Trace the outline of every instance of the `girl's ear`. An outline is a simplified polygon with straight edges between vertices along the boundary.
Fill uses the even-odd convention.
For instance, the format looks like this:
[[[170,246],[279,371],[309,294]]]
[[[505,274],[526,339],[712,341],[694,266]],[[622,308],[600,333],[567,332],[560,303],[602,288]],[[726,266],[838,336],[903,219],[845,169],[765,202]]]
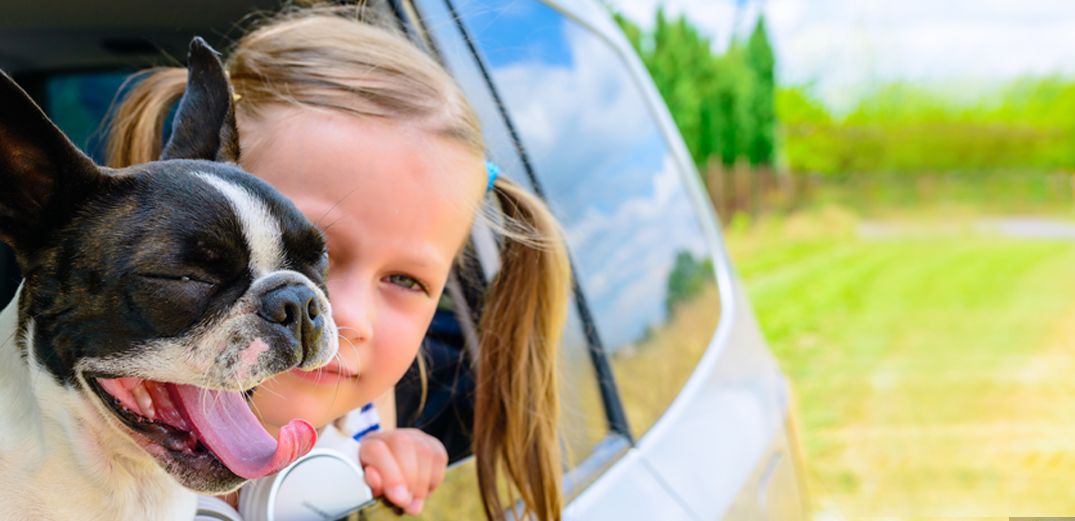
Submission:
[[[235,120],[233,93],[224,68],[215,51],[201,37],[196,37],[191,41],[188,59],[188,82],[174,120],[171,137],[161,153],[161,159],[199,159],[232,162],[239,162],[238,133]]]

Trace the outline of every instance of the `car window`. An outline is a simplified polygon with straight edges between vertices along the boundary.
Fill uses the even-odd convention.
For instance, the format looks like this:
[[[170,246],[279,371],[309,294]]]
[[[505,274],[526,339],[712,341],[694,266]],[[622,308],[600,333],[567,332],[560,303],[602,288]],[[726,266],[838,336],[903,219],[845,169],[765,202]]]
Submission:
[[[99,164],[104,164],[105,137],[107,131],[105,119],[117,94],[132,71],[101,71],[95,72],[62,73],[48,76],[44,82],[41,101],[43,108],[62,131],[79,147]]]
[[[503,174],[524,187],[533,188],[514,143],[512,130],[508,127],[487,82],[461,29],[451,3],[440,0],[420,0],[414,4],[420,19],[420,32],[429,36],[431,47],[456,79],[479,115],[489,155],[503,168]],[[559,347],[559,366],[558,379],[561,397],[561,413],[560,432],[565,454],[565,468],[577,468],[607,436],[614,435],[605,405],[609,394],[602,391],[594,365],[593,355],[580,311],[585,307],[573,298],[567,307],[569,312]],[[488,276],[497,266],[496,243],[490,231],[487,236],[480,221],[476,226],[475,236],[478,253]]]
[[[535,0],[455,0],[456,11],[476,45],[512,121],[546,198],[565,229],[577,276],[604,348],[610,357],[630,425],[637,436],[643,434],[671,403],[713,336],[721,312],[710,250],[682,177],[693,174],[681,170],[647,100],[620,57],[606,40],[571,18]]]

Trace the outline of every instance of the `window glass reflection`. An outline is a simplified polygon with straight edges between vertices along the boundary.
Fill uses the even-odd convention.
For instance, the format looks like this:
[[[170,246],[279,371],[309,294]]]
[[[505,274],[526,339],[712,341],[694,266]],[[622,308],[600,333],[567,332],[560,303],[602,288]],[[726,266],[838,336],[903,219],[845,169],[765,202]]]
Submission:
[[[632,427],[639,436],[656,420],[679,390],[711,338],[719,315],[719,304],[708,247],[669,148],[645,100],[626,67],[607,42],[559,12],[534,0],[471,1],[456,1],[457,10],[481,53],[520,136],[549,202],[566,231],[578,277],[613,365]]]

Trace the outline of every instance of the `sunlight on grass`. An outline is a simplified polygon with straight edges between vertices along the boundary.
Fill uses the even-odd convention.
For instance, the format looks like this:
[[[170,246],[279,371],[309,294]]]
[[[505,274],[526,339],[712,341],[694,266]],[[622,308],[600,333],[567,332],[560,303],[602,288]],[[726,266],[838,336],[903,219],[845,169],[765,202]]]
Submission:
[[[851,516],[986,516],[1075,514],[1075,499],[1066,482],[1075,461],[1075,321],[1075,242],[1013,239],[984,235],[969,226],[947,226],[939,233],[893,233],[859,236],[860,225],[851,214],[832,208],[804,216],[730,229],[726,240],[771,347],[796,389],[812,496],[820,510]]]

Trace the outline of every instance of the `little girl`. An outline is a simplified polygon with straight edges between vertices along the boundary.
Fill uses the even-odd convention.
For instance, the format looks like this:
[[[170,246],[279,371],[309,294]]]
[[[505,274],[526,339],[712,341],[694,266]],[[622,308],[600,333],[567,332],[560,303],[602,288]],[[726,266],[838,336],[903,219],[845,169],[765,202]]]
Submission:
[[[519,499],[537,519],[560,519],[560,461],[556,434],[558,410],[555,353],[565,313],[570,273],[557,225],[542,202],[505,178],[489,177],[478,119],[459,88],[440,66],[400,35],[324,10],[307,10],[277,16],[240,39],[225,62],[235,91],[243,168],[273,184],[324,231],[330,250],[329,292],[340,333],[340,357],[318,372],[291,371],[257,387],[251,401],[265,428],[273,433],[292,418],[303,417],[321,430],[353,410],[376,400],[384,428],[364,436],[358,456],[373,492],[415,515],[444,475],[447,457],[441,442],[415,429],[394,429],[393,387],[414,359],[454,263],[487,197],[502,214],[489,221],[502,229],[501,266],[484,299],[479,331],[473,447],[484,509],[491,520]],[[159,156],[162,124],[185,85],[186,69],[157,69],[133,89],[115,115],[110,144],[110,163],[119,166],[152,160]]]

